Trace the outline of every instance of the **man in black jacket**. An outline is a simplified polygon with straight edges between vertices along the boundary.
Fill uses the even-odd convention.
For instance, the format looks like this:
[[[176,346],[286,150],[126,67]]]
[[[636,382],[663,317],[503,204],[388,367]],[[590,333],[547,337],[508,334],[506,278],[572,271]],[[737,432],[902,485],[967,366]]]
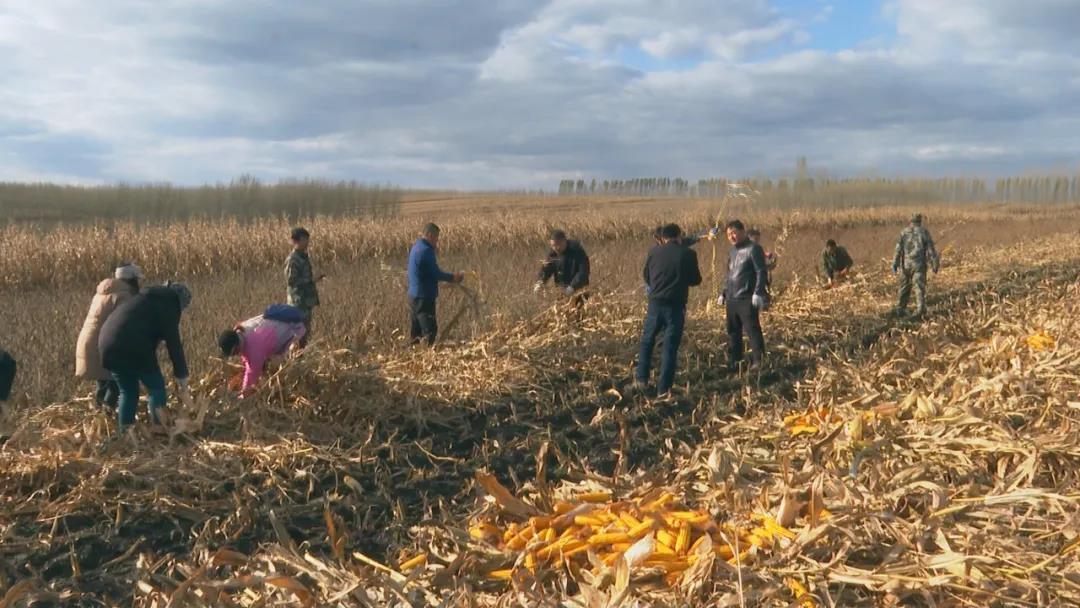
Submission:
[[[564,230],[553,230],[550,234],[549,242],[550,248],[547,258],[540,270],[534,288],[534,292],[539,292],[549,279],[554,279],[554,284],[565,292],[569,296],[588,286],[590,273],[590,262],[587,254],[579,241],[569,240]]]
[[[676,369],[678,352],[684,328],[687,301],[690,287],[700,285],[702,280],[696,252],[680,243],[681,230],[676,224],[668,224],[662,228],[661,243],[653,248],[648,255],[643,273],[649,296],[648,309],[644,324],[635,383],[639,389],[647,388],[651,371],[652,356],[659,332],[664,331],[663,348],[657,390],[658,394],[669,393],[672,387]]]
[[[758,365],[762,362],[764,342],[758,313],[769,306],[768,291],[768,269],[765,254],[761,246],[749,239],[742,221],[734,220],[726,225],[726,235],[733,246],[729,254],[728,271],[723,292],[719,295],[718,304],[726,308],[727,330],[729,338],[729,369],[734,371],[743,357],[743,331],[748,335],[751,351],[750,356],[752,365]]]
[[[109,316],[102,328],[99,338],[99,344],[103,365],[113,376],[119,386],[119,428],[121,432],[134,423],[139,395],[139,383],[145,385],[149,394],[149,411],[153,422],[159,422],[158,409],[166,404],[165,380],[160,369],[156,354],[158,344],[164,341],[172,364],[175,378],[181,391],[187,391],[189,375],[179,329],[181,313],[191,302],[191,291],[182,283],[168,283],[162,287],[153,287],[122,304]]]

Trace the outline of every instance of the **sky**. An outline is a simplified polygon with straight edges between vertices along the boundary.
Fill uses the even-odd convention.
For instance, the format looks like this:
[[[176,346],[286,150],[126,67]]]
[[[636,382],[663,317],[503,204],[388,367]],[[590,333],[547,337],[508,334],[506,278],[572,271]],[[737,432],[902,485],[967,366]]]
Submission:
[[[422,188],[555,188],[562,178],[703,177],[791,174],[798,156],[807,156],[812,171],[841,176],[981,175],[1080,170],[1080,2],[1073,0],[315,0],[5,0],[0,5],[0,181],[215,183],[248,174],[268,181],[286,178],[346,179]]]

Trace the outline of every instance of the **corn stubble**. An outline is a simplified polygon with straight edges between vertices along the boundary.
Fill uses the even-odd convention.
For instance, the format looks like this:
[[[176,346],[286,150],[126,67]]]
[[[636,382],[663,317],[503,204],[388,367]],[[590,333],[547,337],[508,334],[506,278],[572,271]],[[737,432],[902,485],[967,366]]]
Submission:
[[[688,396],[667,404],[631,397],[626,389],[641,307],[597,290],[580,319],[559,306],[451,349],[358,353],[323,343],[274,370],[256,396],[239,402],[222,394],[233,367],[221,362],[195,384],[195,402],[180,410],[171,437],[144,431],[103,446],[114,423],[83,400],[12,413],[12,437],[0,452],[0,599],[7,607],[43,601],[104,605],[587,606],[690,606],[1075,605],[1080,603],[1078,440],[1080,353],[1075,318],[1080,308],[1080,238],[1028,243],[1022,259],[1045,261],[1017,270],[1014,248],[957,249],[931,285],[931,315],[921,325],[890,318],[894,279],[869,270],[831,291],[795,281],[778,294],[765,320],[772,359],[764,374],[719,375],[723,320],[697,305],[691,313],[679,379]]]

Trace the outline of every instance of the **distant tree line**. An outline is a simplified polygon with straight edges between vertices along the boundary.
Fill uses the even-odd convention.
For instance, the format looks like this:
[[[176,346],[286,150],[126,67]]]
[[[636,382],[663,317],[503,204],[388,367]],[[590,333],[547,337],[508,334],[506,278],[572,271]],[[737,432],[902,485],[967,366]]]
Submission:
[[[943,202],[1080,203],[1080,175],[1072,177],[1062,176],[1039,176],[1002,178],[994,181],[992,189],[987,180],[978,178],[815,178],[806,176],[789,178],[754,178],[739,180],[720,178],[700,179],[694,182],[681,178],[659,177],[618,180],[566,179],[560,182],[557,194],[565,196],[597,195],[720,198],[730,194],[752,192],[756,202],[781,206],[806,205],[825,206],[872,205]]]
[[[104,219],[148,221],[164,221],[192,218],[224,218],[251,219],[269,216],[299,218],[321,215],[381,218],[399,215],[402,193],[397,187],[364,184],[353,181],[285,180],[267,184],[248,175],[224,184],[184,187],[169,184],[82,186],[48,184],[0,183],[0,218],[13,219],[70,221]]]

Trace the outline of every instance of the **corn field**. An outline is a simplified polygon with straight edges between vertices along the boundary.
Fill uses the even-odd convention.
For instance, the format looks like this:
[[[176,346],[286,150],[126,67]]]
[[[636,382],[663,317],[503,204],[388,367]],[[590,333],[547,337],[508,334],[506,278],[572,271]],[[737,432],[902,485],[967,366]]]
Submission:
[[[188,606],[944,606],[1066,606],[1080,603],[1078,438],[1080,211],[1071,207],[946,205],[920,208],[944,255],[942,272],[930,280],[930,314],[921,324],[889,315],[896,281],[886,268],[910,207],[787,211],[686,202],[677,208],[559,212],[559,225],[582,239],[594,262],[593,297],[579,315],[555,295],[529,292],[551,218],[540,210],[444,218],[442,266],[472,271],[463,289],[447,289],[441,303],[447,341],[433,350],[403,347],[403,256],[418,227],[413,220],[312,219],[312,260],[331,275],[311,346],[302,355],[274,364],[258,393],[240,400],[225,389],[237,366],[214,355],[213,335],[279,293],[288,221],[188,222],[146,227],[6,227],[0,305],[13,313],[2,327],[9,351],[31,343],[42,355],[19,370],[42,378],[31,392],[24,383],[0,425],[0,586],[1,605]],[[196,300],[182,323],[193,374],[193,403],[171,405],[176,422],[160,435],[143,425],[116,441],[114,417],[95,409],[86,386],[51,392],[73,356],[74,333],[111,246],[163,277],[190,273]],[[691,299],[675,400],[651,401],[629,390],[645,301],[638,278],[653,226],[664,218],[700,229],[736,214],[763,228],[765,245],[780,252],[772,307],[763,318],[769,360],[758,373],[724,373],[725,320],[710,304],[722,278],[726,247],[706,242],[696,246],[706,280]],[[853,280],[824,290],[815,270],[824,238],[836,238],[857,260]],[[102,234],[102,244],[83,245],[87,235]],[[245,255],[250,267],[226,260]]]

